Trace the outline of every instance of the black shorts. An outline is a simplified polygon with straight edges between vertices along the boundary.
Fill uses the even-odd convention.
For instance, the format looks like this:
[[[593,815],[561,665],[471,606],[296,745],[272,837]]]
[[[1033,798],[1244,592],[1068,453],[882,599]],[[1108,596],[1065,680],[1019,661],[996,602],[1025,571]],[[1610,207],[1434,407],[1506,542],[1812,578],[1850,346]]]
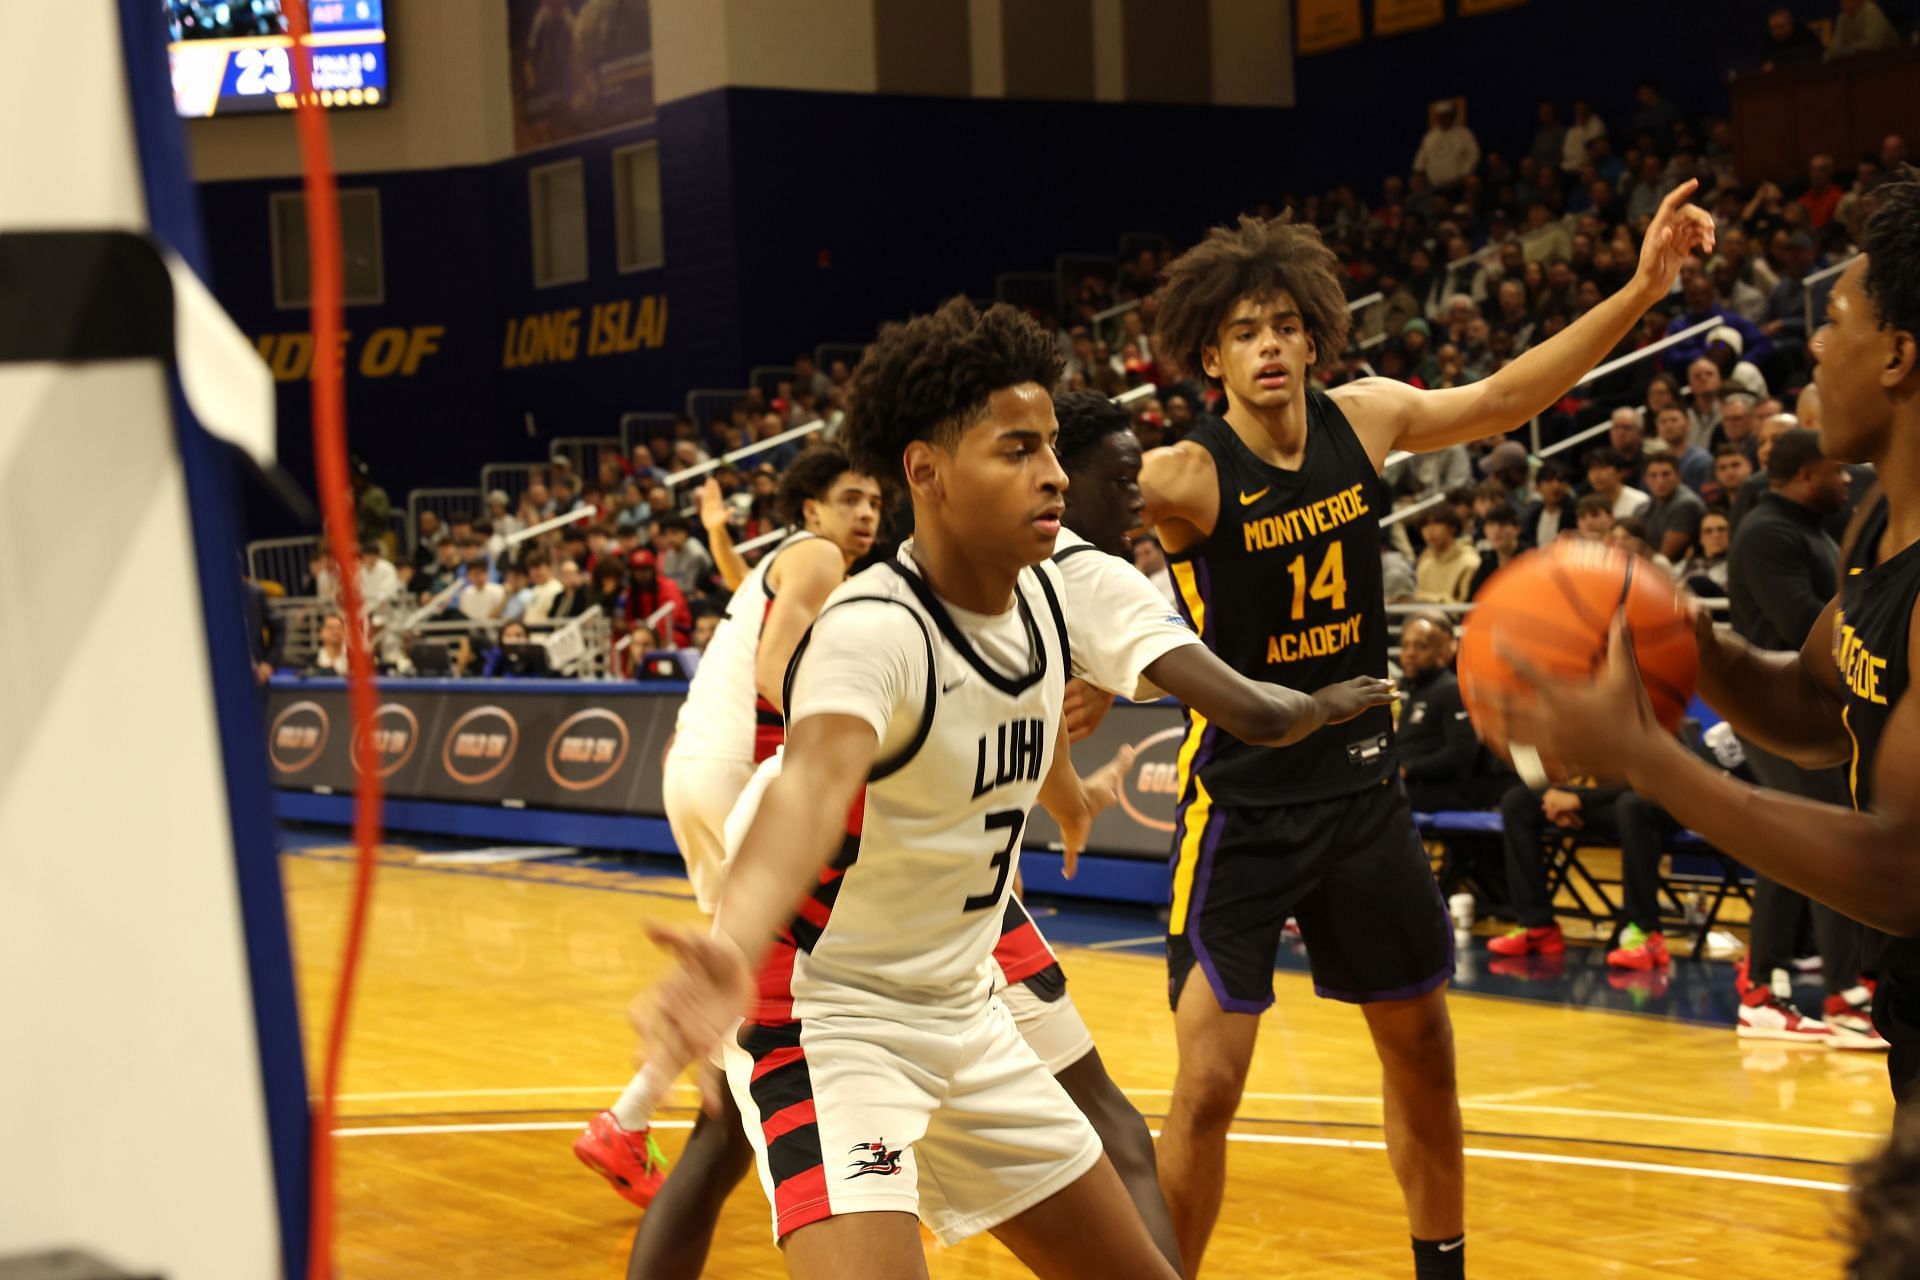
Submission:
[[[1920,1095],[1914,1091],[1920,1080],[1920,986],[1914,975],[1883,971],[1879,973],[1873,996],[1873,1024],[1890,1046],[1888,1062],[1890,1082],[1896,1104],[1904,1108],[1920,1102]]]
[[[1225,1011],[1260,1013],[1275,1000],[1272,981],[1283,925],[1290,916],[1298,921],[1318,996],[1357,1003],[1405,999],[1426,994],[1446,981],[1453,969],[1453,932],[1401,781],[1392,777],[1367,791],[1321,802],[1271,807],[1215,808],[1196,781],[1177,816],[1173,874],[1173,906],[1168,929],[1169,993],[1174,1007],[1196,961]]]

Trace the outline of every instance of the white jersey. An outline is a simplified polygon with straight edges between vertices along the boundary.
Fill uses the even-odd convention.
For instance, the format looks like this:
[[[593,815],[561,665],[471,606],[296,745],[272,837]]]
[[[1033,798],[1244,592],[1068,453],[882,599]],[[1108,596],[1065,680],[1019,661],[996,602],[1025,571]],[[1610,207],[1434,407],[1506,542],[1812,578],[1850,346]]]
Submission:
[[[1053,560],[1064,581],[1064,606],[1069,625],[1074,674],[1096,686],[1126,698],[1158,698],[1160,692],[1142,680],[1144,670],[1162,656],[1183,646],[1203,643],[1170,602],[1133,563],[1103,551],[1064,527],[1058,535]]]
[[[836,1011],[919,1021],[976,1016],[992,992],[990,957],[1000,937],[1026,818],[1052,763],[1070,657],[1058,567],[1046,562],[1018,575],[1014,607],[999,617],[974,614],[938,600],[911,559],[909,543],[897,561],[877,565],[843,584],[829,598],[789,669],[786,701],[793,724],[818,714],[851,715],[869,722],[880,739],[876,762],[849,820],[846,844],[782,936],[761,976],[760,1004],[751,1020],[765,1024]]]
[[[754,762],[769,757],[783,738],[780,713],[758,693],[755,678],[755,660],[763,626],[776,596],[767,579],[776,559],[788,548],[815,535],[802,530],[780,543],[759,562],[733,593],[726,612],[698,666],[677,719],[672,752],[691,758]]]

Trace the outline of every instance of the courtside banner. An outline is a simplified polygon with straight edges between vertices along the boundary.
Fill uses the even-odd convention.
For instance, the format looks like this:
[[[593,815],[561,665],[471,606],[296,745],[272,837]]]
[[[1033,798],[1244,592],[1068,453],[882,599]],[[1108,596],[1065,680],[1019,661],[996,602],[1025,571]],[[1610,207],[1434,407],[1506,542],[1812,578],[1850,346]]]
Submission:
[[[272,781],[280,788],[350,795],[359,769],[377,768],[390,797],[662,816],[661,772],[664,755],[683,696],[680,684],[661,691],[637,684],[534,681],[381,680],[379,709],[371,733],[352,741],[343,681],[275,679],[268,691],[267,744]]]
[[[267,747],[273,784],[285,790],[351,795],[359,769],[377,768],[390,798],[664,817],[661,767],[684,696],[683,686],[617,682],[412,680],[382,679],[375,725],[366,740],[351,741],[343,680],[275,677],[268,688]],[[1125,744],[1140,750],[1116,803],[1095,822],[1088,853],[1166,859],[1170,849],[1178,796],[1176,758],[1184,733],[1183,715],[1171,704],[1136,705],[1118,702],[1094,734],[1074,747],[1075,765],[1085,774],[1103,765]],[[1058,841],[1058,829],[1042,808],[1031,813],[1023,844],[1045,849]]]

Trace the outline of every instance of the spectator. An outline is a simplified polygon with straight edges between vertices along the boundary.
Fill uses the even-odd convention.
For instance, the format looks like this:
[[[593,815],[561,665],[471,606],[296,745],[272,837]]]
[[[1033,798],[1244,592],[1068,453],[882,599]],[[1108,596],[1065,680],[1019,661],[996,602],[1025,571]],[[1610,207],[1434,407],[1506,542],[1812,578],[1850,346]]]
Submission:
[[[550,518],[553,513],[550,495],[545,484],[537,480],[530,483],[522,494],[516,515],[524,527],[529,527]]]
[[[1687,366],[1689,402],[1689,440],[1697,446],[1711,448],[1720,431],[1723,415],[1721,393],[1723,384],[1717,363],[1703,354]]]
[[[1711,509],[1718,508],[1728,512],[1730,521],[1738,522],[1734,513],[1737,497],[1753,473],[1752,463],[1743,447],[1728,444],[1717,447],[1714,451],[1713,479],[1699,490]]]
[[[1685,410],[1674,405],[1661,410],[1656,419],[1657,438],[1678,466],[1683,484],[1698,492],[1713,478],[1714,458],[1706,449],[1690,443],[1691,423]]]
[[[1534,478],[1538,495],[1521,516],[1521,538],[1524,545],[1540,547],[1550,546],[1564,531],[1571,531],[1574,526],[1571,472],[1558,460],[1549,460],[1542,463]]]
[[[1560,163],[1561,171],[1575,175],[1594,158],[1596,142],[1604,144],[1606,140],[1606,127],[1604,121],[1594,113],[1589,103],[1584,100],[1576,100],[1572,106],[1573,117],[1565,132]]]
[[[718,610],[710,606],[704,606],[696,612],[689,646],[704,655],[708,648],[714,633],[723,615]]]
[[[1639,411],[1628,405],[1614,409],[1609,420],[1609,447],[1622,461],[1622,482],[1630,487],[1640,487],[1642,469],[1644,465],[1644,428]]]
[[[1743,392],[1735,392],[1723,397],[1721,419],[1712,436],[1712,446],[1717,448],[1721,443],[1737,444],[1751,455],[1757,455],[1757,441],[1752,397]]]
[[[618,618],[625,616],[629,598],[627,572],[624,564],[619,559],[608,557],[593,567],[588,575],[590,585],[588,596],[589,606],[598,608],[605,617]]]
[[[507,653],[508,646],[523,646],[532,643],[530,632],[523,621],[515,619],[504,622],[499,630],[496,642],[487,651],[481,660],[478,674],[484,678],[514,678],[538,673],[528,670],[517,654]]]
[[[1469,584],[1468,600],[1476,599],[1486,582],[1520,553],[1521,517],[1510,503],[1502,502],[1489,509],[1482,519],[1482,529],[1488,546]]]
[[[706,546],[692,537],[690,524],[682,517],[674,514],[659,521],[661,540],[665,549],[659,557],[659,571],[677,585],[684,596],[690,598],[698,594],[714,572],[714,561]]]
[[[1633,117],[1629,129],[1629,136],[1635,138],[1650,133],[1657,147],[1664,150],[1672,139],[1675,125],[1682,123],[1683,118],[1678,107],[1663,96],[1657,84],[1650,80],[1642,80],[1636,84],[1635,96],[1639,109]]]
[[[1814,247],[1811,238],[1802,231],[1783,236],[1778,279],[1770,293],[1763,331],[1786,353],[1797,357],[1804,349],[1807,333],[1807,295],[1804,281],[1814,262]]]
[[[1734,631],[1754,647],[1764,650],[1798,650],[1838,589],[1839,549],[1822,528],[1823,518],[1845,506],[1849,481],[1846,469],[1823,454],[1817,433],[1797,428],[1783,432],[1771,443],[1767,472],[1771,487],[1736,530],[1730,552],[1727,581]],[[1807,899],[1767,878],[1757,877],[1746,989],[1738,1016],[1741,1036],[1765,1034],[1772,1038],[1825,1039],[1829,1029],[1819,1021],[1805,1019],[1790,1005],[1789,966]],[[1847,997],[1861,968],[1857,932],[1827,908],[1811,904],[1828,996],[1827,1012],[1845,1025],[1852,1016]],[[1742,738],[1748,765],[1762,785],[1831,804],[1848,806],[1850,793],[1844,769],[1809,771]]]
[[[346,675],[348,671],[345,620],[341,613],[329,611],[323,618],[320,625],[318,647],[306,670],[308,675]]]
[[[511,498],[505,490],[495,488],[487,495],[488,507],[488,520],[496,536],[510,538],[527,527],[526,523],[512,512]]]
[[[1438,104],[1433,110],[1431,126],[1423,138],[1414,158],[1412,168],[1415,173],[1423,176],[1435,192],[1453,192],[1478,167],[1481,157],[1480,147],[1473,133],[1459,121],[1457,104],[1449,101]]]
[[[1666,176],[1665,166],[1659,156],[1650,154],[1643,157],[1637,179],[1628,190],[1625,216],[1629,222],[1641,225],[1651,220],[1671,186]]]
[[[1497,293],[1498,311],[1493,323],[1511,338],[1511,352],[1516,355],[1525,351],[1535,340],[1536,324],[1527,302],[1526,288],[1523,282],[1516,278],[1501,280]]]
[[[1173,584],[1169,566],[1160,543],[1150,533],[1136,538],[1132,544],[1133,559],[1137,567],[1171,603],[1176,599],[1176,590]]]
[[[436,559],[438,546],[447,538],[447,533],[438,514],[431,509],[423,509],[420,513],[416,526],[414,549],[409,558],[417,573],[430,570]]]
[[[1679,313],[1671,318],[1666,331],[1668,336],[1675,335],[1716,317],[1741,335],[1746,359],[1764,360],[1771,351],[1770,340],[1750,321],[1717,305],[1712,282],[1700,263],[1690,260],[1680,270],[1682,305]],[[1669,367],[1687,367],[1705,353],[1708,339],[1704,332],[1676,343],[1666,351],[1663,360]]]
[[[556,475],[551,486],[552,500],[549,506],[548,518],[571,513],[580,505],[577,481],[569,475]]]
[[[576,560],[569,558],[560,563],[558,574],[560,590],[553,595],[545,620],[558,621],[573,618],[585,613],[592,603],[590,585]]]
[[[1604,499],[1616,520],[1639,516],[1651,502],[1648,495],[1639,489],[1625,484],[1627,461],[1616,451],[1610,448],[1598,448],[1589,451],[1584,459],[1590,494]]]
[[[1539,126],[1534,135],[1529,155],[1535,166],[1551,171],[1559,166],[1563,158],[1568,129],[1559,120],[1557,109],[1550,100],[1539,104],[1537,115]],[[1583,155],[1580,162],[1586,163]]]
[[[1585,540],[1596,541],[1606,541],[1615,526],[1614,505],[1609,499],[1596,493],[1588,493],[1578,500],[1575,509],[1578,536]]]
[[[480,556],[475,556],[466,564],[466,581],[452,601],[452,606],[464,617],[473,621],[489,621],[498,614],[505,602],[505,591],[501,585],[491,581],[486,560]]]
[[[1720,374],[1723,385],[1730,384],[1754,399],[1768,395],[1768,387],[1764,376],[1755,364],[1742,358],[1744,340],[1739,332],[1728,326],[1721,326],[1709,331],[1705,358],[1713,362]]]
[[[1416,599],[1428,603],[1462,603],[1468,599],[1473,576],[1480,564],[1480,557],[1469,541],[1461,537],[1464,521],[1449,500],[1438,504],[1422,513],[1420,527],[1425,549],[1420,554],[1416,569]]]
[[[1727,586],[1729,550],[1732,529],[1730,517],[1723,511],[1708,510],[1701,520],[1697,548],[1680,568],[1678,575],[1681,585],[1697,596],[1708,599],[1725,597]]]
[[[384,555],[384,541],[379,539],[365,541],[361,548],[359,588],[362,596],[362,610],[369,616],[382,612],[386,605],[400,592],[400,582],[396,568]]]
[[[1695,545],[1706,509],[1701,499],[1682,483],[1677,463],[1671,455],[1663,453],[1648,458],[1645,470],[1645,482],[1650,501],[1642,516],[1646,531],[1644,536],[1650,547],[1671,564],[1680,564]]]
[[[1716,256],[1707,262],[1707,271],[1713,286],[1715,304],[1722,309],[1739,315],[1757,326],[1764,324],[1767,312],[1767,298],[1759,290],[1741,280],[1739,263],[1725,256]]]
[[[1738,446],[1753,464],[1749,475],[1735,492],[1731,515],[1736,531],[1759,501],[1772,487],[1768,470],[1772,446],[1785,433],[1805,424],[1791,415],[1780,414],[1763,421],[1750,444]]]
[[[1517,504],[1530,502],[1534,496],[1529,485],[1529,458],[1525,446],[1514,440],[1502,440],[1479,461],[1478,468],[1484,477],[1497,481],[1504,486],[1510,499]]]
[[[370,542],[379,542],[383,550],[392,533],[390,524],[391,508],[390,499],[385,489],[371,481],[368,464],[357,453],[349,457],[350,486],[355,501],[356,541],[364,546]]]
[[[1840,13],[1835,20],[1831,37],[1825,55],[1825,60],[1830,62],[1867,53],[1898,48],[1900,43],[1898,34],[1884,12],[1874,0],[1839,0]]]
[[[632,531],[645,531],[654,517],[654,508],[643,495],[640,483],[636,480],[629,480],[622,489],[621,508],[615,520],[616,531],[622,534]]]
[[[1797,203],[1807,210],[1809,226],[1816,231],[1825,227],[1832,218],[1844,193],[1833,180],[1835,166],[1832,156],[1823,153],[1813,156],[1809,163],[1809,183],[1807,191],[1798,198]]]
[[[1767,17],[1768,37],[1766,57],[1761,66],[1762,72],[1771,72],[1787,66],[1800,65],[1821,61],[1824,51],[1818,35],[1795,18],[1790,8],[1783,5],[1773,9]]]
[[[673,648],[689,647],[693,622],[687,599],[674,581],[659,574],[654,552],[643,549],[634,553],[630,559],[631,577],[625,596],[625,615],[628,622],[644,621],[658,629],[663,637],[671,637]],[[663,610],[667,611],[663,621],[654,617]]]
[[[437,595],[461,581],[464,574],[463,547],[458,541],[448,536],[437,547],[435,561],[424,574],[415,576],[416,596],[423,601]]]
[[[1661,930],[1659,903],[1659,866],[1664,844],[1679,827],[1669,814],[1630,790],[1597,787],[1590,778],[1552,787],[1537,796],[1525,783],[1511,786],[1500,802],[1507,879],[1519,925],[1505,936],[1488,941],[1489,953],[1513,959],[1531,954],[1557,955],[1565,952],[1565,937],[1554,916],[1547,880],[1546,837],[1585,839],[1617,845],[1622,852],[1622,898],[1617,945],[1606,957],[1609,967],[1645,970],[1664,967],[1670,962]]]
[[[1421,612],[1406,616],[1400,634],[1401,691],[1405,698],[1398,721],[1397,746],[1401,771],[1413,809],[1422,813],[1470,808],[1465,793],[1479,755],[1479,746],[1463,704],[1452,665],[1455,651],[1453,628],[1446,615],[1436,612]]]

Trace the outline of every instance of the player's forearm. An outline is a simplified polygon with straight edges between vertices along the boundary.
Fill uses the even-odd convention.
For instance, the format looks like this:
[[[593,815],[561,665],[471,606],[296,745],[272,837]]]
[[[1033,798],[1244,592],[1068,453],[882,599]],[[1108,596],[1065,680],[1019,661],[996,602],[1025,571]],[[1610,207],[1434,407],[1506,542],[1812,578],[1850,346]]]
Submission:
[[[1071,820],[1087,807],[1086,786],[1072,762],[1069,732],[1063,717],[1057,730],[1055,747],[1049,771],[1042,780],[1036,801],[1059,823]]]
[[[1250,680],[1230,668],[1202,645],[1184,645],[1167,653],[1143,669],[1146,679],[1195,711],[1223,731],[1244,742],[1260,746],[1289,746],[1320,728],[1327,720],[1325,708],[1311,695],[1263,681]]]
[[[845,787],[811,777],[812,769],[786,770],[768,788],[730,870],[715,921],[715,931],[730,938],[756,972],[780,929],[789,921],[825,866],[837,854],[844,836],[846,813],[853,796]]]
[[[1672,739],[1662,738],[1657,750],[1649,751],[1629,779],[1633,789],[1663,808],[1718,849],[1761,874],[1872,927],[1901,936],[1920,933],[1920,879],[1911,875],[1912,851],[1919,833],[1881,817],[1751,786],[1708,765]]]
[[[750,571],[749,567],[734,545],[728,524],[723,521],[705,526],[709,539],[709,550],[715,565],[729,591],[737,590]]]
[[[1808,676],[1800,654],[1756,649],[1730,631],[1716,630],[1713,651],[1702,655],[1698,694],[1744,739],[1806,768],[1819,769],[1846,762],[1851,756],[1851,742],[1841,719],[1841,704]]]
[[[1503,432],[1518,427],[1552,406],[1603,360],[1624,339],[1661,294],[1636,276],[1628,285],[1608,297],[1558,335],[1530,349],[1480,384],[1484,419],[1490,432]]]

